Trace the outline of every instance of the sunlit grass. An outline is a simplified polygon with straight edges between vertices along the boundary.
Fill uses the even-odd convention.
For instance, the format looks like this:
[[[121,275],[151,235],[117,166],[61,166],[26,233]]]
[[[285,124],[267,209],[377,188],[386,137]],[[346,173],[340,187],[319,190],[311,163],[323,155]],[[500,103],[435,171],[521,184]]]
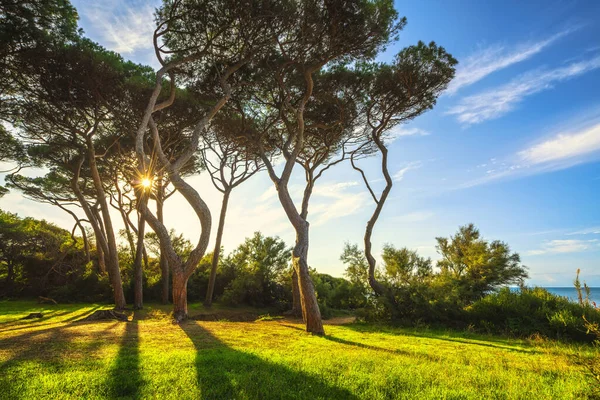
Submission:
[[[82,323],[74,321],[103,306],[77,305],[39,305],[27,302],[0,302],[0,398],[218,398],[377,399],[400,398],[436,399],[443,398],[570,399],[591,397],[593,381],[577,360],[598,356],[594,347],[507,339],[441,331],[402,329],[359,324],[326,327],[327,337],[311,336],[303,332],[301,324],[281,320],[245,323],[188,321],[180,326],[171,324],[166,306],[152,306],[134,315],[132,323],[110,322]],[[43,312],[46,316],[40,320],[18,321],[30,312]],[[191,308],[201,313],[201,305]]]

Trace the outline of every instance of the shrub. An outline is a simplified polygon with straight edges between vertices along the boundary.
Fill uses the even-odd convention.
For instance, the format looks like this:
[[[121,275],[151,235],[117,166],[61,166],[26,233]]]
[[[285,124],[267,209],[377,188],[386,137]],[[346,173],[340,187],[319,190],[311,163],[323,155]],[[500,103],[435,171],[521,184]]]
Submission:
[[[590,322],[600,322],[600,312],[592,307],[576,304],[563,297],[555,295],[542,288],[535,288],[523,288],[519,291],[512,291],[508,288],[504,288],[496,293],[490,294],[466,308],[468,321],[477,328],[492,333],[501,333],[519,336],[528,336],[539,334],[552,338],[593,342],[594,336],[586,329],[584,317]]]

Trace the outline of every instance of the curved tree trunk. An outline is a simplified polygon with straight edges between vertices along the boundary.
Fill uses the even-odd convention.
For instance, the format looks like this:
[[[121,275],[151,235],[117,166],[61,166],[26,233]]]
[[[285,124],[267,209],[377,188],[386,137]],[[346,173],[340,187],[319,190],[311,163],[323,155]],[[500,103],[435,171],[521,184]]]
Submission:
[[[276,187],[278,193],[278,197],[283,208],[296,233],[296,243],[293,252],[292,260],[294,269],[298,277],[298,286],[302,315],[306,325],[306,331],[314,334],[321,335],[325,334],[314,287],[309,273],[308,260],[309,234],[309,224],[306,219],[307,211],[307,201],[303,201],[303,205],[302,216],[297,210],[287,187],[287,179],[277,179],[271,167],[268,166],[269,173]],[[312,181],[304,196],[305,199],[310,196],[312,185]],[[287,163],[286,168],[293,168],[293,163]]]
[[[97,195],[104,224],[105,232],[109,251],[107,255],[108,257],[109,276],[113,289],[115,301],[115,309],[125,309],[126,303],[120,273],[117,245],[107,200],[99,173],[97,167],[95,157],[95,153],[91,137],[87,136],[88,156],[88,161],[92,178]]]
[[[206,297],[204,304],[207,308],[212,306],[215,283],[221,248],[221,244],[223,233],[227,209],[231,190],[229,189],[224,192],[220,214],[219,223],[216,236],[215,247],[213,253],[213,255]]]
[[[382,154],[381,169],[385,179],[386,185],[379,199],[374,198],[376,203],[376,207],[365,228],[364,243],[365,255],[369,264],[368,277],[369,284],[377,296],[385,297],[389,302],[392,308],[392,315],[396,314],[397,310],[397,304],[394,296],[392,292],[377,280],[375,276],[376,260],[372,254],[372,245],[371,240],[373,229],[379,217],[384,205],[393,185],[393,181],[388,170],[388,151],[379,137],[374,134],[373,139]],[[360,172],[369,190],[373,193],[363,172],[360,168],[356,167],[352,159],[352,166]]]
[[[172,291],[173,299],[173,304],[174,308],[173,315],[175,322],[178,323],[188,318],[187,297],[187,284],[189,277],[181,273],[175,273],[176,269],[173,267],[173,287]]]
[[[295,226],[296,232],[296,245],[293,252],[293,266],[298,276],[299,289],[303,319],[306,325],[306,331],[319,335],[324,335],[324,329],[314,287],[309,274],[309,269],[307,259],[308,255],[309,237],[309,223],[305,221],[301,224]]]

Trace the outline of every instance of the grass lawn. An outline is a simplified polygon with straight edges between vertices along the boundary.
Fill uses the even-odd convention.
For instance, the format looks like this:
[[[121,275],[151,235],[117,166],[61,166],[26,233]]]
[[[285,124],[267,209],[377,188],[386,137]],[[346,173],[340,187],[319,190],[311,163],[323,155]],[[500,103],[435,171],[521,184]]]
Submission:
[[[591,346],[558,344],[550,341],[527,341],[443,331],[390,328],[364,324],[326,325],[327,337],[318,337],[305,334],[300,323],[281,320],[250,322],[188,321],[180,325],[170,324],[165,306],[151,305],[142,311],[133,313],[131,322],[73,322],[97,309],[109,307],[94,305],[39,305],[32,302],[2,301],[0,305],[0,399],[132,398],[183,399],[209,398],[226,399],[390,399],[398,398],[425,399],[568,399],[593,398],[594,379],[577,360],[598,357],[598,350]],[[43,312],[45,316],[39,320],[18,320],[31,312]],[[192,305],[190,314],[205,312],[200,305]]]

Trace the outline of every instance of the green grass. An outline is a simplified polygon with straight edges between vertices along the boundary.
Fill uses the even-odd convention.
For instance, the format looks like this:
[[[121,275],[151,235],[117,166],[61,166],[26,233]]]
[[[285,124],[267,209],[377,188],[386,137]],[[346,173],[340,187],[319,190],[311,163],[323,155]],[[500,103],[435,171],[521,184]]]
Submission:
[[[593,398],[594,381],[580,361],[598,357],[598,351],[590,346],[569,345],[546,341],[527,341],[422,329],[402,329],[362,324],[326,325],[327,337],[306,335],[300,324],[285,320],[262,321],[245,323],[188,321],[180,325],[171,324],[165,306],[150,306],[134,315],[131,322],[73,322],[96,309],[108,307],[96,305],[38,305],[32,302],[0,301],[0,399],[25,398],[41,399],[92,398],[124,398],[193,399],[197,398],[248,399],[383,399],[404,398],[427,399],[562,399]],[[46,316],[40,320],[18,320],[29,313],[42,311]],[[194,305],[189,312],[206,312],[200,305]]]

